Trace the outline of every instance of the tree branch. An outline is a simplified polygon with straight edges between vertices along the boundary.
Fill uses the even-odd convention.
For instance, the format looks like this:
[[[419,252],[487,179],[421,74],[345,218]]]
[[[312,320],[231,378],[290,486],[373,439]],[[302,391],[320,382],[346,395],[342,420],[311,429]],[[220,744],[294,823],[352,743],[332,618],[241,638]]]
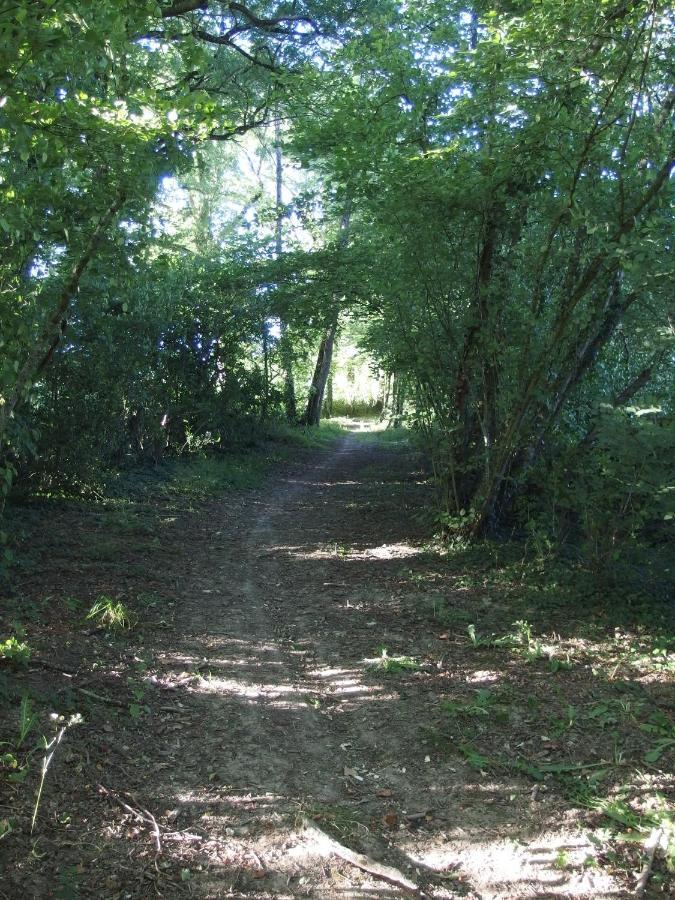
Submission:
[[[279,74],[283,71],[272,63],[264,61],[258,57],[251,54],[233,41],[232,37],[237,34],[242,32],[242,29],[232,29],[223,35],[214,35],[202,29],[195,29],[192,35],[203,42],[229,47],[255,65],[263,68],[276,74]]]
[[[220,141],[225,141],[230,140],[234,137],[242,135],[256,128],[265,126],[269,124],[269,120],[265,117],[260,119],[251,121],[234,127],[224,132],[220,132],[212,131],[209,135],[209,140]]]
[[[126,200],[125,191],[120,191],[115,199],[99,220],[89,237],[79,258],[73,266],[58,296],[55,309],[48,317],[40,335],[37,339],[18,372],[13,386],[4,404],[0,406],[0,441],[4,437],[10,417],[30,389],[36,377],[49,362],[61,338],[65,321],[73,295],[78,291],[81,279],[92,260],[102,239],[122,208]]]
[[[295,16],[291,15],[272,18],[262,18],[258,16],[241,3],[232,1],[228,3],[228,9],[232,12],[236,12],[240,13],[256,27],[265,30],[273,29],[282,24],[304,23],[312,26],[315,31],[319,30],[317,25],[310,17],[301,15]]]
[[[655,369],[663,357],[658,354],[639,374],[614,397],[611,403],[612,407],[616,408],[624,405],[649,382],[653,375]],[[592,444],[599,432],[599,426],[597,420],[582,439],[576,448],[581,451],[587,448]]]
[[[648,383],[652,376],[655,367],[660,358],[658,356],[632,380],[614,399],[612,405],[616,407],[624,405],[639,391]]]
[[[258,15],[243,4],[233,0],[224,5],[228,12],[233,16],[238,14],[244,17],[249,24],[244,31],[254,28],[266,31],[276,30],[280,25],[289,25],[303,23],[311,26],[315,32],[319,31],[318,25],[311,17],[302,15],[282,15],[270,18],[265,18]],[[192,12],[209,10],[210,4],[209,0],[179,0],[161,11],[162,18],[172,18]],[[289,34],[292,32],[281,32]]]
[[[179,0],[169,7],[162,10],[162,18],[169,18],[179,16],[191,12],[199,10],[206,10],[209,6],[209,0],[183,0]]]

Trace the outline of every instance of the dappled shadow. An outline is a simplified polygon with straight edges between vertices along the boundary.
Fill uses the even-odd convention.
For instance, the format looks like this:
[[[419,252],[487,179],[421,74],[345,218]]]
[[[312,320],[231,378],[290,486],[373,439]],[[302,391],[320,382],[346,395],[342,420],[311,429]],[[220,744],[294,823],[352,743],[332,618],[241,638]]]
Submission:
[[[390,496],[374,491],[369,507],[345,507],[345,501],[364,488],[363,479],[334,477],[329,468],[319,477],[288,478],[238,545],[239,567],[214,585],[211,567],[202,556],[193,571],[192,595],[179,617],[180,652],[168,646],[159,659],[155,677],[173,689],[184,722],[169,748],[176,758],[184,748],[183,735],[205,723],[200,758],[168,780],[162,793],[179,800],[185,827],[203,833],[206,843],[222,841],[225,861],[215,862],[212,847],[200,857],[209,870],[199,890],[264,890],[291,896],[308,884],[315,896],[393,896],[401,893],[333,858],[327,859],[303,834],[302,819],[309,816],[335,838],[413,876],[441,897],[464,890],[457,876],[510,897],[524,890],[529,896],[554,889],[574,895],[573,877],[555,868],[555,854],[561,846],[591,853],[591,845],[571,842],[575,828],[559,828],[557,806],[550,795],[539,802],[532,827],[524,824],[534,812],[529,781],[515,774],[486,776],[422,737],[418,728],[434,726],[442,698],[469,699],[478,687],[496,686],[510,679],[508,666],[499,672],[446,659],[438,637],[412,634],[412,611],[401,589],[401,569],[423,569],[431,555],[423,548],[424,530],[402,514],[401,493],[396,497],[398,515],[392,517]],[[384,639],[390,652],[413,653],[414,669],[389,672],[375,654]],[[546,828],[555,828],[556,838],[548,855],[535,849]],[[199,588],[209,580],[208,615]],[[606,891],[600,878],[591,892]],[[224,625],[220,634],[212,632],[217,621]]]
[[[82,789],[97,810],[89,814],[92,846],[104,836],[117,859],[132,858],[118,870],[112,886],[96,879],[97,850],[84,853],[86,876],[102,896],[244,896],[395,897],[403,891],[327,852],[305,827],[311,821],[336,841],[419,882],[432,897],[451,897],[474,891],[490,897],[626,897],[606,870],[584,866],[598,851],[586,835],[591,819],[569,813],[549,772],[538,781],[506,763],[527,758],[544,767],[553,760],[576,761],[571,727],[558,736],[544,733],[522,694],[526,691],[555,718],[564,715],[570,683],[580,705],[590,693],[587,674],[549,671],[547,657],[527,659],[522,648],[472,646],[466,621],[510,628],[515,613],[484,592],[448,582],[441,557],[426,546],[427,530],[414,515],[430,492],[408,452],[359,441],[354,435],[337,456],[320,455],[314,467],[279,478],[253,496],[235,519],[224,504],[212,507],[197,531],[161,549],[168,571],[172,552],[190,561],[189,571],[178,572],[175,628],[146,636],[153,660],[131,677],[134,649],[127,670],[97,669],[93,690],[117,703],[91,707],[82,730],[83,781],[64,765],[58,777],[72,795]],[[83,865],[81,847],[68,849],[59,819],[73,799],[67,794],[45,822],[44,839],[62,847],[61,864]],[[162,855],[157,855],[152,828],[98,789],[98,781],[134,810],[150,810],[161,833]],[[471,618],[451,619],[455,606]],[[601,690],[604,676],[597,674],[592,689]]]

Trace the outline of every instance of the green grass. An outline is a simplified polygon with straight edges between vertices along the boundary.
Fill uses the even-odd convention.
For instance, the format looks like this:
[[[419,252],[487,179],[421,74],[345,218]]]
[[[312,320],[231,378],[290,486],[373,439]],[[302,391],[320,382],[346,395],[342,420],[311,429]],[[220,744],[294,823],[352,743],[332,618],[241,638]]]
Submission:
[[[421,668],[419,661],[409,656],[404,655],[398,656],[390,656],[386,647],[377,647],[377,659],[368,665],[369,670],[390,674],[394,674],[411,671],[417,671]]]
[[[508,720],[508,707],[498,702],[499,698],[494,691],[487,689],[475,689],[473,701],[466,703],[460,703],[449,700],[443,701],[441,705],[444,712],[453,718],[458,717],[475,717],[479,718]]]
[[[92,606],[86,617],[87,621],[93,621],[100,627],[113,631],[129,630],[135,623],[135,617],[126,604],[106,596],[101,596]]]
[[[107,513],[107,523],[128,531],[146,532],[150,526],[138,510],[128,504],[134,501],[142,501],[149,497],[176,501],[203,502],[216,498],[231,490],[244,490],[258,487],[281,464],[296,457],[298,451],[326,448],[335,444],[347,433],[339,424],[329,421],[316,428],[289,425],[285,423],[270,423],[245,445],[236,446],[210,456],[184,459],[170,459],[157,466],[133,469],[119,474],[111,481],[109,493],[118,506],[116,510]]]
[[[282,422],[270,423],[251,434],[237,446],[210,456],[167,460],[161,464],[138,466],[109,475],[99,494],[24,496],[13,504],[11,514],[15,529],[13,569],[15,574],[32,571],[39,563],[30,537],[32,532],[41,533],[43,521],[51,516],[75,514],[82,539],[78,552],[82,571],[113,570],[123,562],[126,575],[141,578],[147,570],[149,560],[162,546],[169,530],[178,527],[183,515],[194,511],[203,503],[226,496],[229,492],[257,488],[284,463],[302,458],[302,453],[331,448],[347,433],[338,423],[329,421],[316,428],[292,426]],[[75,628],[94,597],[60,597],[46,594],[41,600],[19,596],[8,598],[0,616],[0,626],[8,633],[14,622],[46,623],[67,618]],[[159,627],[170,627],[173,604],[148,595],[128,598],[126,613],[131,624],[149,614]],[[100,606],[100,597],[94,605],[102,627],[121,628],[119,614],[109,605]],[[20,651],[10,642],[0,652],[0,662],[14,656],[13,666],[20,662]]]
[[[673,612],[659,595],[638,597],[631,582],[599,589],[576,558],[553,560],[543,569],[522,543],[486,541],[473,546],[434,544],[426,566],[402,574],[417,612],[443,631],[453,665],[474,677],[479,672],[487,685],[470,690],[459,679],[449,684],[438,706],[439,717],[422,729],[425,739],[450,761],[459,756],[478,771],[499,779],[518,777],[536,783],[557,796],[560,808],[584,821],[603,850],[605,865],[613,852],[614,865],[632,867],[631,849],[658,826],[664,830],[666,863],[660,854],[653,877],[671,878],[675,870],[675,807],[667,797],[675,754],[675,724],[667,700],[675,671]],[[566,861],[561,855],[556,864],[563,869]]]
[[[475,612],[470,611],[451,605],[445,598],[438,596],[434,596],[427,601],[433,617],[440,625],[448,627],[454,627],[465,631],[475,617]]]
[[[322,421],[319,427],[293,426],[283,423],[277,424],[270,434],[270,439],[277,442],[284,443],[297,447],[315,448],[329,446],[346,435],[346,430],[338,421],[329,419]]]
[[[356,438],[363,443],[367,443],[383,445],[391,445],[412,444],[414,437],[408,428],[386,428],[382,427],[372,431],[360,431],[354,433]],[[382,472],[381,467],[378,471]]]
[[[334,423],[326,422],[318,428],[294,427],[280,423],[269,429],[263,442],[247,451],[228,452],[218,456],[176,463],[167,486],[169,492],[198,500],[212,499],[231,489],[240,490],[258,487],[267,475],[273,472],[278,465],[292,458],[298,449],[316,449],[331,446],[345,434],[344,429]]]
[[[258,486],[269,469],[270,460],[256,455],[228,455],[222,458],[211,458],[180,463],[176,465],[165,487],[167,493],[199,501],[214,499],[229,489],[246,489]]]
[[[348,804],[339,804],[332,805],[315,803],[308,806],[303,811],[308,818],[346,838],[362,833],[368,832],[368,827],[365,821],[366,817],[363,812],[353,808]],[[298,824],[302,821],[300,817]]]

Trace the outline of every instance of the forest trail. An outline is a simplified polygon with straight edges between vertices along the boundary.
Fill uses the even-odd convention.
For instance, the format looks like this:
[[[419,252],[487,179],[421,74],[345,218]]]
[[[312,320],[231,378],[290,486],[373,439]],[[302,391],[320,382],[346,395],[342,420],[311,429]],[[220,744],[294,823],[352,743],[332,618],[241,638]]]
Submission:
[[[675,418],[672,281],[672,3],[629,0],[362,2],[351,0],[0,1],[0,900],[274,898],[469,897],[481,900],[675,898]],[[366,427],[341,415],[357,412],[403,428]]]
[[[463,739],[461,728],[440,745],[428,737],[447,720],[440,703],[458,690],[469,696],[496,677],[463,646],[466,637],[453,641],[433,617],[422,583],[435,577],[438,555],[423,543],[428,530],[416,517],[430,489],[409,446],[380,435],[353,433],[334,446],[288,466],[258,489],[215,500],[163,545],[165,565],[175,573],[175,627],[145,633],[143,653],[152,657],[143,681],[145,715],[134,722],[114,707],[99,706],[86,725],[87,750],[73,728],[73,762],[85,759],[76,773],[58,765],[48,784],[45,845],[58,848],[60,870],[70,858],[75,896],[139,897],[404,897],[413,882],[426,897],[627,897],[606,872],[572,865],[562,872],[559,859],[580,860],[591,845],[552,794],[517,776],[480,773],[456,749]],[[9,868],[12,888],[35,883],[33,896],[68,896],[39,881],[38,868],[25,860]],[[136,650],[93,693],[102,695],[128,684],[142,651]],[[68,809],[71,835],[60,833],[53,808]]]
[[[408,559],[418,554],[422,530],[414,525],[415,495],[429,492],[424,482],[415,483],[411,451],[372,440],[372,435],[350,434],[337,447],[317,455],[311,463],[272,480],[264,491],[248,498],[233,521],[226,503],[207,550],[192,546],[193,564],[176,625],[182,643],[161,653],[160,679],[169,686],[198,668],[200,676],[190,689],[189,711],[172,755],[199,736],[180,780],[180,793],[215,842],[224,840],[222,861],[203,876],[194,891],[205,896],[225,896],[225,886],[248,895],[386,896],[397,886],[334,857],[324,846],[332,839],[366,852],[373,872],[383,865],[398,866],[401,887],[410,876],[414,859],[398,846],[394,833],[440,806],[439,787],[424,779],[424,802],[420,803],[420,779],[409,775],[411,768],[423,770],[425,751],[414,724],[426,699],[422,691],[412,709],[404,701],[408,689],[371,675],[367,660],[376,663],[381,644],[393,654],[410,644],[396,598],[396,583]],[[377,840],[367,827],[372,819],[386,834]]]

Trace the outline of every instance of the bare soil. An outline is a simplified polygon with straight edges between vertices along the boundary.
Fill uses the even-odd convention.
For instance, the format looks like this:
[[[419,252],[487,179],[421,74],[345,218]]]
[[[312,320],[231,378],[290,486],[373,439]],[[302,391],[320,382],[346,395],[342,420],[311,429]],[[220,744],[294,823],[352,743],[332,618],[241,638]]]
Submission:
[[[21,575],[17,589],[23,598],[94,598],[102,593],[128,600],[140,616],[135,628],[116,635],[88,623],[73,630],[67,607],[54,602],[28,635],[34,651],[28,668],[11,673],[19,693],[29,691],[66,719],[40,725],[49,739],[78,711],[85,721],[66,728],[49,769],[33,835],[30,824],[42,755],[36,752],[23,784],[0,785],[0,814],[13,828],[0,842],[0,897],[156,897],[395,897],[411,893],[410,881],[427,897],[632,897],[644,857],[638,850],[622,867],[607,858],[608,838],[600,845],[598,813],[571,804],[550,780],[472,760],[469,745],[497,755],[516,745],[539,764],[561,757],[585,765],[572,731],[555,736],[534,728],[523,699],[531,696],[555,704],[592,702],[594,679],[582,663],[576,673],[557,673],[494,649],[474,648],[466,638],[466,619],[500,628],[514,620],[511,612],[447,575],[419,514],[431,501],[430,486],[408,446],[351,433],[333,448],[305,453],[255,490],[238,492],[174,516],[158,513],[112,553],[94,516],[67,507],[33,529],[35,564]],[[641,688],[655,705],[668,706],[666,685],[646,679]],[[435,615],[437,601],[463,611],[449,624]],[[14,734],[15,721],[5,718],[3,735]],[[660,791],[673,789],[657,772]],[[661,878],[655,897],[668,892]],[[478,695],[478,713],[466,711]],[[455,703],[454,718],[442,705]],[[346,857],[358,852],[361,866]]]

